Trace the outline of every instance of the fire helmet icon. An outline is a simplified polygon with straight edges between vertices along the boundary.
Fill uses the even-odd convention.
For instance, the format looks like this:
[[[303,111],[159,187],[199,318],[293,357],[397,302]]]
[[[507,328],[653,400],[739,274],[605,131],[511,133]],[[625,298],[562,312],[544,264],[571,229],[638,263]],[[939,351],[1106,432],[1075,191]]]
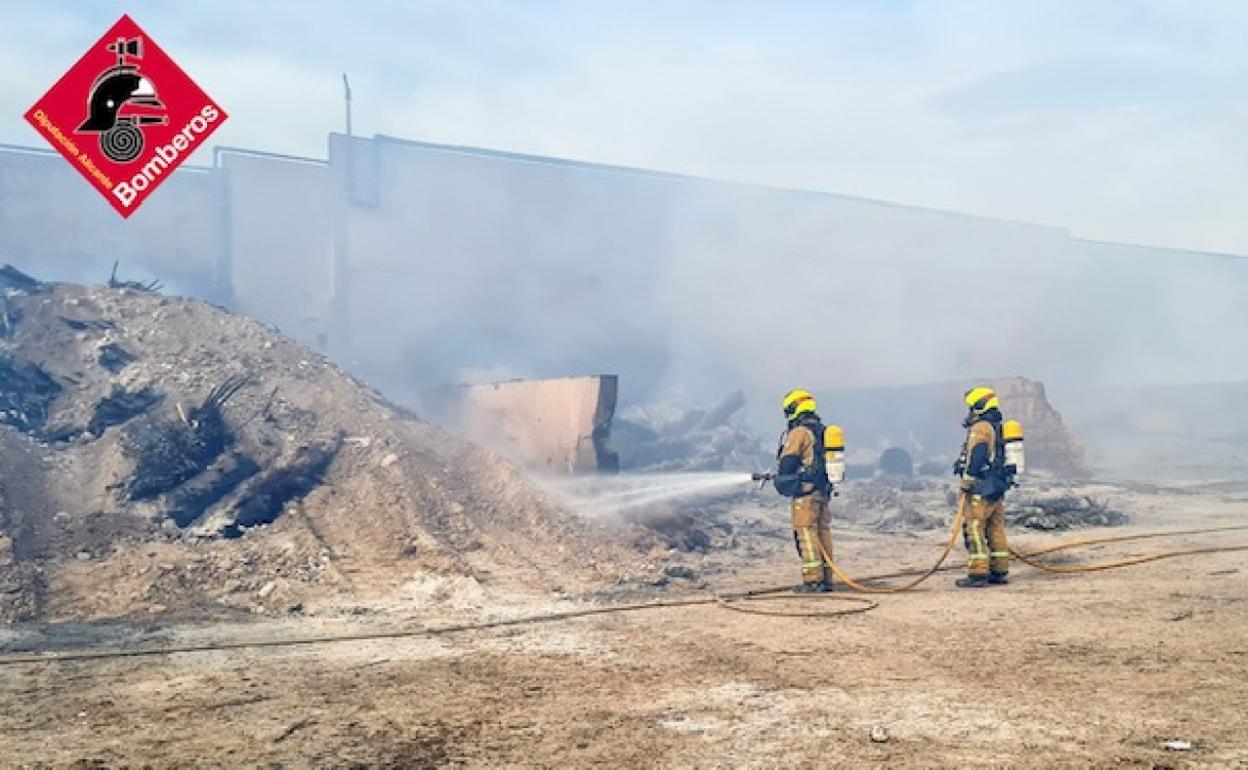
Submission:
[[[141,153],[144,145],[143,126],[168,123],[165,106],[159,99],[153,82],[140,72],[139,65],[130,61],[143,59],[143,37],[123,38],[107,45],[107,50],[116,54],[117,58],[115,65],[107,69],[96,78],[89,92],[87,118],[76,130],[81,133],[99,133],[99,147],[107,158],[117,163],[133,162]]]

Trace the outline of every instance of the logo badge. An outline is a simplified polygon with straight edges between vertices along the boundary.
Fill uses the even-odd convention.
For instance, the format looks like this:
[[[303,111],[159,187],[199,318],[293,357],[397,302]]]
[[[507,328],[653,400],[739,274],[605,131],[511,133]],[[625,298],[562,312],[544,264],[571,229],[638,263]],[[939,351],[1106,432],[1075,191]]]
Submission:
[[[226,113],[127,15],[122,16],[25,115],[27,121],[91,183],[123,217],[128,217],[191,154],[227,119]]]

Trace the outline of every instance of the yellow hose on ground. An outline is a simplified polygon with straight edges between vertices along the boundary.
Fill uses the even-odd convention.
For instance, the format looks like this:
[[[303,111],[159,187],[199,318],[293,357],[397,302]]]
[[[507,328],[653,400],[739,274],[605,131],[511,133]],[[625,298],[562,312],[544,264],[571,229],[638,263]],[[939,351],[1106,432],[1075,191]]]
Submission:
[[[1037,550],[1024,553],[1020,553],[1012,550],[1012,555],[1033,558],[1039,556],[1086,546],[1139,540],[1234,531],[1243,531],[1248,530],[1248,524],[1183,530],[1174,530],[1146,533],[1130,534],[1106,537],[1088,538],[1063,543]]]
[[[1244,551],[1248,551],[1248,546],[1227,546],[1171,551],[1090,565],[1058,566],[1037,561],[1035,557],[1088,546],[1135,540],[1219,532],[1248,530],[1248,524],[1231,526],[1082,539],[1026,553],[1011,548],[1011,555],[1029,566],[1045,572],[1057,574],[1079,574],[1120,568],[1178,557]],[[920,571],[904,571],[866,577],[856,580],[847,575],[835,562],[820,542],[819,549],[834,575],[852,590],[862,593],[881,594],[898,593],[913,589],[937,572],[947,568],[943,566],[953,548],[965,514],[966,494],[959,496],[959,505],[951,527],[950,538],[940,558],[931,568]],[[910,575],[918,575],[910,582],[899,586],[875,587],[864,585],[862,581],[873,581]]]
[[[330,643],[434,636],[562,621],[591,616],[714,604],[738,612],[784,617],[821,618],[862,613],[879,607],[874,600],[842,594],[775,595],[791,590],[791,586],[785,585],[714,596],[596,607],[493,621],[417,629],[398,629],[284,638],[243,640],[167,646],[113,649],[73,650],[59,653],[0,655],[0,666],[155,656],[183,653],[315,645]],[[1231,526],[1081,539],[1026,553],[1011,550],[1012,554],[1028,565],[1044,571],[1058,573],[1080,573],[1106,570],[1188,555],[1248,551],[1248,545],[1205,548],[1166,552],[1088,566],[1065,566],[1047,565],[1034,561],[1037,556],[1093,545],[1164,537],[1248,530],[1248,525]],[[843,573],[820,543],[820,548],[836,576],[856,592],[877,594],[896,593],[912,589],[942,569],[955,543],[965,512],[965,496],[962,496],[951,529],[950,538],[941,557],[931,568],[879,574],[855,580]],[[830,612],[771,612],[744,607],[744,602],[813,599],[854,602],[857,606]],[[916,579],[900,586],[873,588],[859,581],[871,581],[916,575]]]
[[[1132,566],[1176,557],[1244,551],[1248,551],[1248,545],[1240,546],[1214,547],[1165,552],[1120,560],[1090,565],[1073,565],[1069,566],[1049,565],[1035,560],[1028,555],[1011,550],[1013,556],[1027,565],[1045,572],[1059,574],[1072,574],[1093,572]]]
[[[1230,526],[1133,534],[1073,541],[1027,552],[1012,551],[1012,555],[1033,559],[1038,556],[1093,545],[1149,539],[1173,537],[1248,530],[1248,525],[1234,525]],[[871,582],[923,574],[924,569],[907,569],[893,572],[877,574],[859,578],[857,582]],[[959,565],[943,565],[936,571],[948,571],[962,569]],[[1170,552],[1176,555],[1191,555],[1192,551]],[[1238,550],[1238,547],[1231,547],[1231,550]]]
[[[866,586],[847,575],[835,562],[821,541],[817,540],[819,549],[829,568],[840,581],[855,591],[862,593],[879,594],[898,593],[913,589],[939,571],[954,547],[965,513],[966,495],[961,495],[956,513],[951,526],[950,536],[942,554],[933,566],[920,574],[913,580],[900,586],[878,587]]]
[[[817,594],[790,594],[792,586],[786,585],[739,594],[718,595],[713,599],[722,607],[736,612],[773,617],[798,618],[824,618],[868,612],[879,606],[877,602],[861,597],[844,594],[823,593]],[[844,609],[829,611],[770,611],[750,608],[743,606],[743,602],[801,600],[811,598],[831,600],[858,601],[860,605]]]

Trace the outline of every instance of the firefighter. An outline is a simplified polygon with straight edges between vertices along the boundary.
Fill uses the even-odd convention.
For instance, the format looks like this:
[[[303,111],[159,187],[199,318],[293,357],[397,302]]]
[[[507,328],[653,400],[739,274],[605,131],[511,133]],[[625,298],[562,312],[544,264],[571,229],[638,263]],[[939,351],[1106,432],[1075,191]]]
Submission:
[[[979,386],[967,391],[964,398],[969,411],[963,423],[968,432],[961,455],[955,466],[955,474],[959,476],[965,514],[963,525],[964,540],[968,553],[968,575],[956,581],[957,587],[974,588],[1008,583],[1009,551],[1004,524],[1004,496],[1013,481],[1005,460],[1005,442],[1002,432],[1002,417],[998,398],[991,388]]]
[[[832,590],[832,574],[829,561],[832,552],[828,503],[832,487],[828,474],[825,441],[825,429],[816,411],[816,401],[808,391],[792,390],[784,398],[781,404],[788,424],[777,453],[778,468],[773,480],[778,493],[791,498],[791,509],[795,543],[801,563],[802,583],[793,590],[799,593],[825,592]]]

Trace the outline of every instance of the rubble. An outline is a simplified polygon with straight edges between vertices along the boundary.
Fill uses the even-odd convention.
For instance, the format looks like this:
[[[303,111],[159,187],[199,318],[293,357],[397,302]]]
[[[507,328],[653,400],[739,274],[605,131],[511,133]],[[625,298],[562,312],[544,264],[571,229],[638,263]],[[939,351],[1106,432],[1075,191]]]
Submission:
[[[118,289],[128,289],[150,293],[155,293],[160,291],[163,287],[163,283],[158,280],[152,280],[147,282],[143,282],[128,280],[119,280],[117,277],[117,271],[119,266],[119,262],[115,261],[107,284],[109,288]]]
[[[845,508],[850,517],[857,520],[863,520],[881,511],[897,509],[902,505],[903,494],[896,485],[875,481],[854,481],[841,486],[840,495],[845,500]]]
[[[944,528],[948,523],[941,517],[921,511],[917,508],[910,505],[903,505],[894,512],[884,515],[869,524],[872,529],[879,532],[905,532],[935,530]]]
[[[100,345],[97,360],[100,365],[112,374],[118,374],[128,365],[137,359],[118,344],[110,342]]]
[[[288,504],[301,499],[321,485],[330,466],[341,447],[341,435],[333,441],[326,444],[299,447],[294,457],[288,462],[274,465],[256,477],[255,483],[242,488],[233,509],[233,514],[218,531],[227,538],[239,537],[248,528],[272,523],[282,514]]]
[[[204,303],[125,288],[40,283],[0,269],[9,332],[0,339],[0,448],[6,466],[0,488],[0,535],[7,538],[0,570],[0,619],[87,618],[158,612],[251,612],[248,598],[274,580],[281,606],[312,606],[321,597],[389,591],[396,579],[431,573],[461,575],[472,581],[521,585],[557,570],[568,587],[614,585],[624,574],[642,582],[653,570],[630,542],[641,530],[619,522],[585,522],[550,501],[505,460],[415,419],[315,354],[258,323]],[[104,583],[108,592],[85,590]]]
[[[758,436],[734,422],[734,417],[746,404],[743,392],[735,391],[708,410],[668,404],[632,408],[613,422],[614,444],[620,453],[620,470],[636,472],[755,470],[775,464],[774,449]]]
[[[859,522],[878,532],[901,532],[924,531],[946,527],[951,510],[940,493],[941,485],[919,479],[891,476],[882,476],[872,480],[851,481],[840,488],[840,496],[843,501],[840,507],[840,515],[852,521]]]
[[[0,289],[27,294],[37,293],[45,288],[45,284],[12,266],[7,264],[0,268]]]
[[[706,552],[723,545],[723,536],[731,531],[730,525],[710,521],[670,507],[655,507],[634,511],[629,514],[629,520],[646,528],[651,533],[655,533],[664,546],[684,552]]]
[[[1043,382],[1016,377],[970,381],[930,383],[896,388],[880,388],[833,391],[826,397],[837,405],[836,416],[850,440],[850,449],[860,465],[847,469],[853,478],[863,478],[862,455],[873,447],[898,447],[909,453],[918,464],[921,475],[943,475],[949,472],[967,432],[958,425],[967,411],[962,403],[965,391],[974,384],[987,384],[997,391],[1005,418],[1019,420],[1024,427],[1027,473],[1070,479],[1088,478],[1084,449],[1067,427],[1060,414],[1049,401]],[[878,409],[879,403],[889,403],[887,411]],[[873,463],[866,477],[876,469]]]
[[[147,387],[131,392],[120,386],[115,386],[111,394],[97,402],[92,416],[85,431],[97,439],[109,427],[125,424],[134,417],[146,413],[163,400],[164,396],[152,389]]]
[[[1107,501],[1095,499],[1089,496],[1062,495],[1054,497],[1033,497],[1007,503],[1006,520],[1009,525],[1044,531],[1058,531],[1081,527],[1121,526],[1129,522],[1129,515],[1111,509]]]
[[[224,405],[249,381],[244,377],[233,377],[212,389],[199,405],[186,412],[177,404],[178,420],[153,415],[125,427],[120,438],[122,454],[134,462],[133,470],[120,486],[122,496],[129,501],[145,500],[176,491],[178,487],[206,471],[235,440],[222,411]]]
[[[1066,427],[1060,414],[1050,405],[1043,382],[1018,377],[993,380],[990,385],[997,391],[1007,418],[1020,421],[1024,429],[1028,469],[1043,470],[1065,478],[1087,478],[1089,473],[1084,463],[1085,453],[1084,448]]]
[[[14,360],[10,355],[0,354],[0,423],[37,436],[41,436],[52,404],[61,392],[61,386],[37,365],[27,362]]]

